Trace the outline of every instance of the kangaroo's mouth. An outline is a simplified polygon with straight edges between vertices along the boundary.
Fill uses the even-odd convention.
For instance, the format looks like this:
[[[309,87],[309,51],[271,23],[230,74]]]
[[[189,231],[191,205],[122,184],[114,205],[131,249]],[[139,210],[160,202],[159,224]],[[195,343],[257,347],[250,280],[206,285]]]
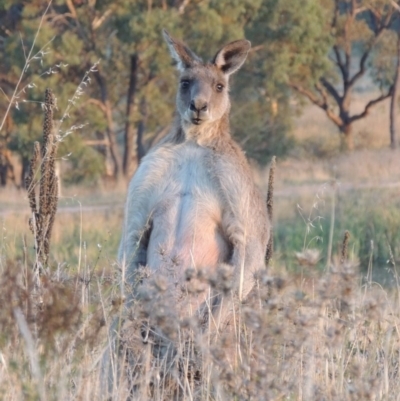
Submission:
[[[203,121],[199,118],[192,118],[191,120],[193,124],[198,125],[200,125],[202,122]]]

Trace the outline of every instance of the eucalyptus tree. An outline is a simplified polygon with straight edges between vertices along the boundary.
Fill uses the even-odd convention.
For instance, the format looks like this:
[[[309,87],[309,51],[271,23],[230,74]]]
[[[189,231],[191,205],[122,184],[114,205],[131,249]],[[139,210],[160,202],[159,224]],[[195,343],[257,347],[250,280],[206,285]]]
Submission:
[[[278,83],[290,88],[296,93],[308,99],[313,104],[323,110],[326,115],[337,127],[342,139],[342,149],[353,150],[353,127],[355,122],[366,117],[372,108],[392,95],[393,85],[376,85],[377,94],[372,94],[363,106],[361,111],[355,112],[351,110],[357,86],[366,85],[364,80],[369,74],[374,82],[378,83],[377,69],[371,68],[372,56],[379,46],[381,40],[393,26],[393,17],[395,10],[392,4],[385,0],[300,0],[296,2],[267,0],[252,27],[260,32],[264,28],[263,41],[268,53],[262,60],[265,73],[274,83],[274,87],[279,87]]]

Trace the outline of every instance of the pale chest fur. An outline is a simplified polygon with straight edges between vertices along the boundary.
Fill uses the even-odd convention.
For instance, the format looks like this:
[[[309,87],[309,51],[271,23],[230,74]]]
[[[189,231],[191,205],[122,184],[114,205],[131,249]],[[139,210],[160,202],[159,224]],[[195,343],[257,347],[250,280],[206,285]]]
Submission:
[[[151,195],[148,200],[150,209],[151,229],[147,251],[147,264],[154,270],[161,270],[179,280],[185,269],[190,267],[203,268],[213,268],[220,262],[224,262],[229,258],[230,250],[230,245],[222,233],[221,224],[223,209],[223,201],[213,167],[213,155],[211,150],[191,142],[186,142],[172,147],[162,147],[154,151],[145,162],[152,173],[149,181],[145,185],[149,185],[149,191]]]

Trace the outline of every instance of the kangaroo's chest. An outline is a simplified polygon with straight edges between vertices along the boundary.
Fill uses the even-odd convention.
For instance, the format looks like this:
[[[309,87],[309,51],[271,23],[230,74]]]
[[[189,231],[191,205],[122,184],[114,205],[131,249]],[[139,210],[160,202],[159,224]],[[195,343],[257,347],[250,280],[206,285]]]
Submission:
[[[213,207],[215,202],[219,203],[218,181],[213,171],[213,156],[211,150],[193,145],[178,146],[167,159],[162,180],[163,184],[159,187],[155,201],[154,208],[154,212],[162,212],[168,209],[175,209],[183,213],[187,205],[199,211]]]
[[[176,272],[179,267],[183,268],[195,265],[199,267],[204,266],[212,266],[226,259],[229,252],[229,247],[222,233],[221,225],[223,209],[223,202],[216,177],[213,171],[212,154],[210,150],[196,146],[183,146],[177,149],[170,156],[170,160],[164,159],[166,163],[164,170],[165,174],[162,180],[163,184],[158,189],[152,209],[152,229],[148,251],[149,265],[156,267],[165,267]]]

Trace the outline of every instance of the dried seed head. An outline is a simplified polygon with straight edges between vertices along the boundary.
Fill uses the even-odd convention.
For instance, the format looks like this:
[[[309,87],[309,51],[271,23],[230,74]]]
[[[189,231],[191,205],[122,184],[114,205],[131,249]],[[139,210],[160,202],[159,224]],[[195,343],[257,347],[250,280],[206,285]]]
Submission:
[[[35,236],[38,261],[42,263],[47,264],[50,248],[51,235],[57,209],[58,199],[58,180],[55,169],[55,161],[57,149],[56,133],[54,132],[53,119],[53,109],[56,107],[55,98],[50,89],[47,89],[45,95],[44,113],[43,134],[43,143],[41,149],[38,142],[35,143],[33,156],[31,162],[26,184],[28,191],[28,196],[30,205],[34,218],[30,219],[29,225],[31,230]],[[41,153],[41,177],[39,183],[39,203],[36,199],[35,188],[36,184],[34,177],[40,155]]]
[[[320,259],[320,250],[316,249],[306,249],[305,251],[301,252],[297,252],[296,251],[295,256],[297,260],[300,265],[309,266],[311,267],[316,265]]]
[[[209,283],[211,287],[225,294],[225,295],[232,289],[233,285],[233,270],[229,265],[225,264],[221,264],[217,269],[215,273],[209,279]]]
[[[350,236],[350,235],[349,231],[346,230],[344,234],[343,243],[342,242],[341,258],[340,262],[342,266],[347,260],[348,256],[348,243]]]
[[[39,142],[34,142],[34,151],[33,156],[30,162],[28,175],[27,175],[25,183],[28,194],[29,203],[32,213],[37,213],[37,207],[35,189],[36,184],[34,180],[35,174],[37,169],[38,161],[40,157],[40,146]]]
[[[267,197],[267,211],[269,219],[270,225],[270,237],[267,246],[266,254],[265,259],[267,267],[268,266],[272,257],[273,253],[273,233],[272,229],[273,211],[273,202],[274,180],[276,164],[276,158],[277,157],[273,156],[271,163],[269,174],[268,190]]]
[[[185,275],[185,280],[188,281],[192,280],[196,275],[196,270],[193,268],[188,268],[187,270],[186,268]]]

